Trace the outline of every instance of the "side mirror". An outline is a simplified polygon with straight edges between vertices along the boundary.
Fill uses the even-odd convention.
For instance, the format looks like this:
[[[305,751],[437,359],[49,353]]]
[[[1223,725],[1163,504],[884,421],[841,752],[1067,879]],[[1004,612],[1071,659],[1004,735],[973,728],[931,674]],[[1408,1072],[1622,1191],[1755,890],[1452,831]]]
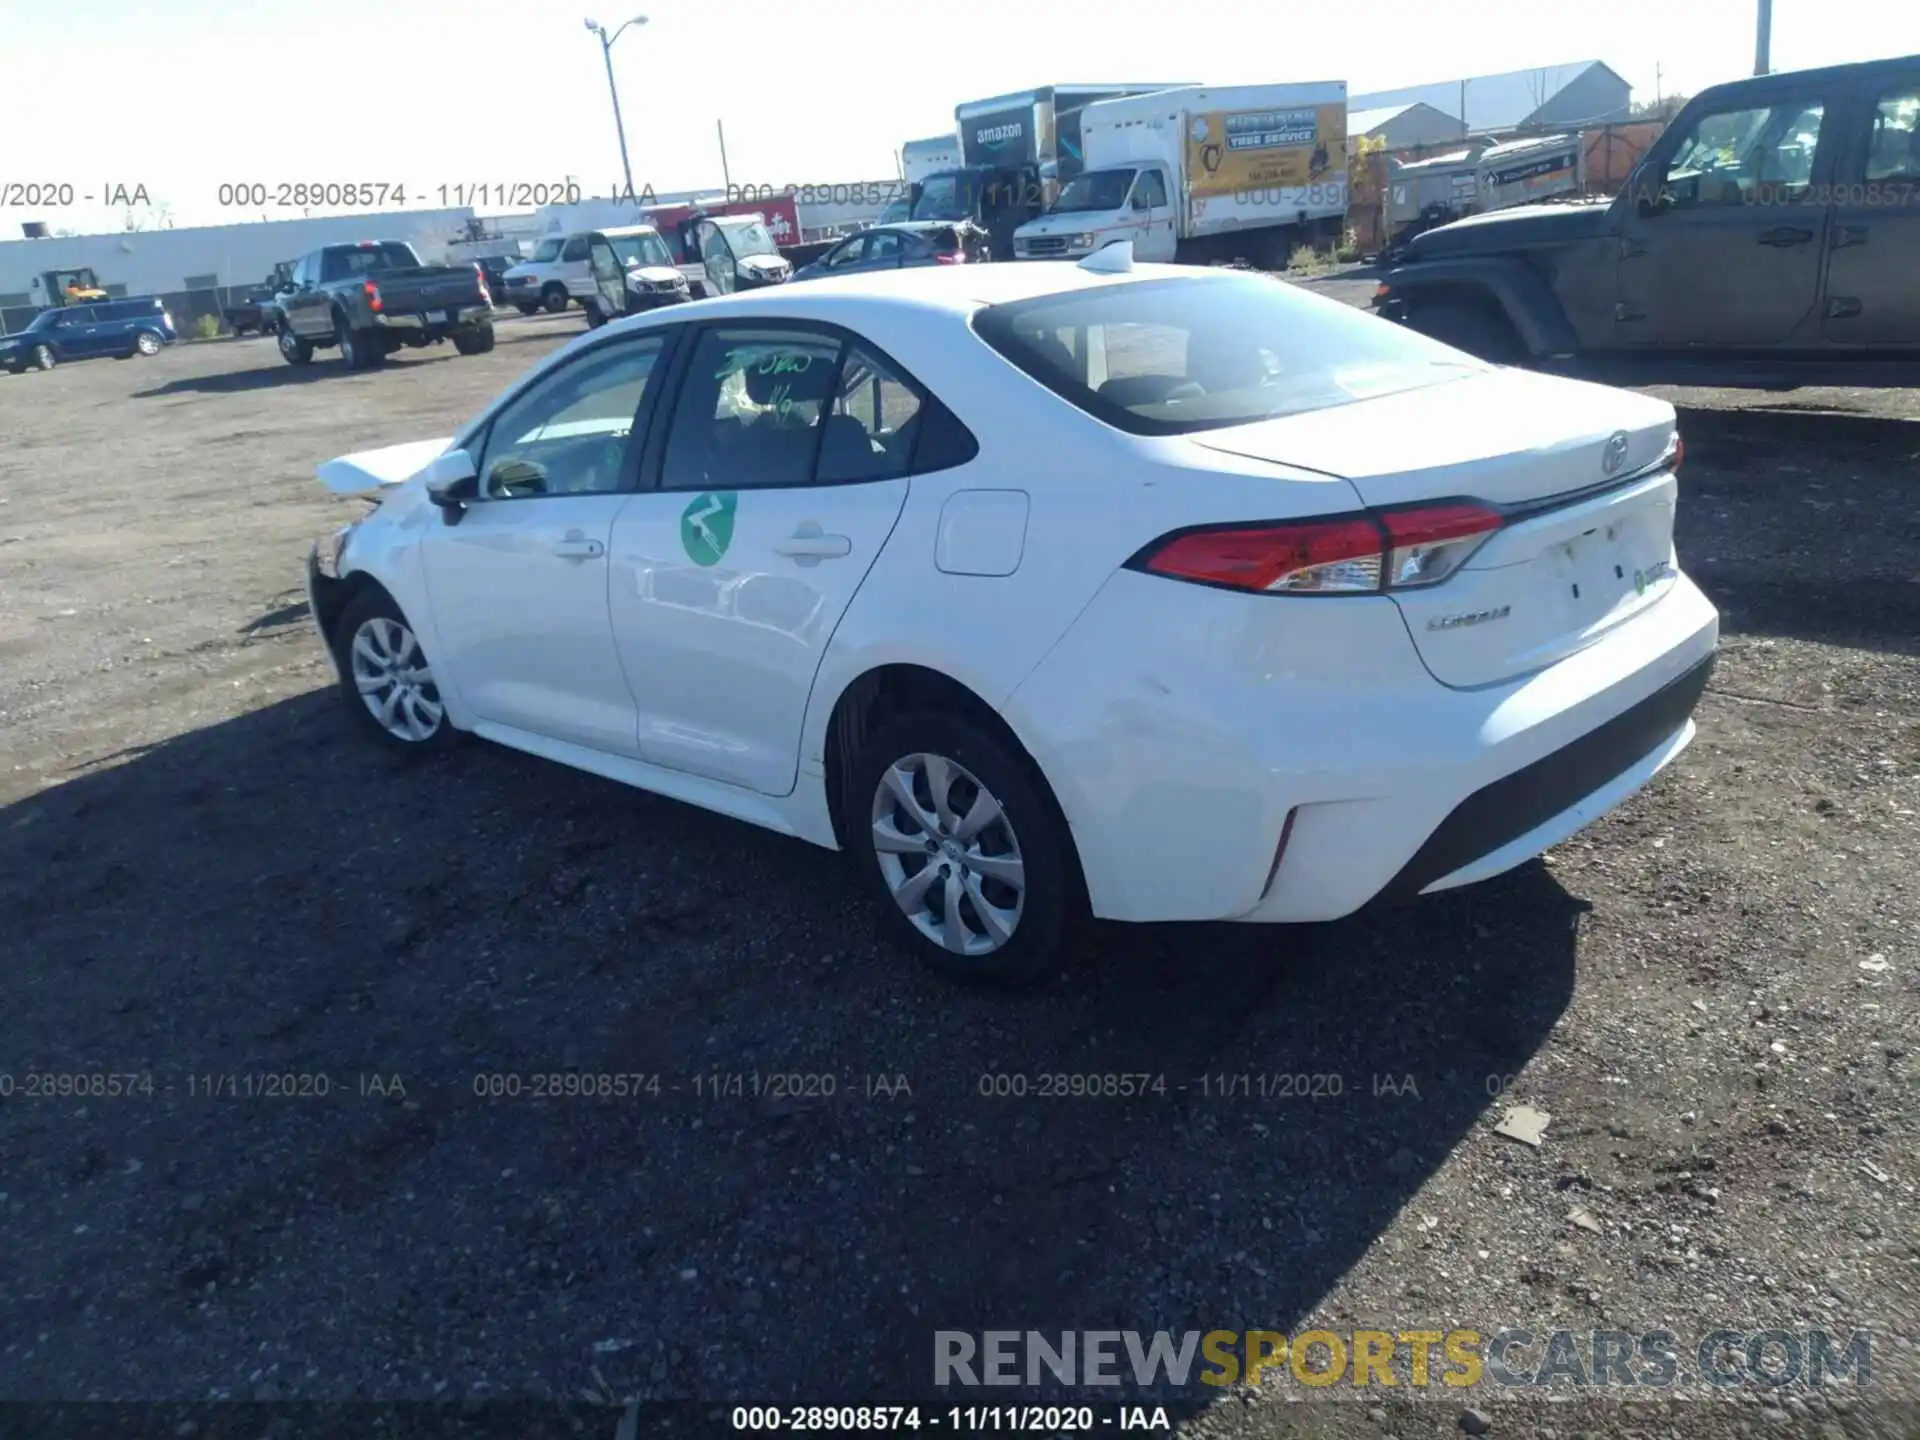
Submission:
[[[437,457],[427,466],[426,491],[429,501],[440,508],[445,524],[457,524],[464,514],[468,504],[478,497],[478,477],[472,456],[465,449],[454,449]]]

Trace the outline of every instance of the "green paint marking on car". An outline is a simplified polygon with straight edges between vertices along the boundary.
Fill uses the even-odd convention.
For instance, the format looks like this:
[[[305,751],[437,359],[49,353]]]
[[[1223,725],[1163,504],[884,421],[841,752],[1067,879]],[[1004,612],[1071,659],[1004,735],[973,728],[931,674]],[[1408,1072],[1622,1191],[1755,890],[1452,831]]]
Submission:
[[[693,499],[682,513],[680,530],[683,547],[690,559],[700,566],[713,566],[725,555],[733,536],[737,492],[704,492]]]

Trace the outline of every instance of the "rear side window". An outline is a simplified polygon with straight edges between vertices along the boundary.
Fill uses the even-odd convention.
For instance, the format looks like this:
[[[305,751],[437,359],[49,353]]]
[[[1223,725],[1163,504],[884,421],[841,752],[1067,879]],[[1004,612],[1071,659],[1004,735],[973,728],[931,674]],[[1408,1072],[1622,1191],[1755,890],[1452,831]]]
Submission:
[[[810,483],[823,420],[832,402],[841,346],[835,338],[814,333],[765,328],[729,327],[705,332],[693,353],[675,409],[662,463],[661,486],[667,489],[792,488]]]
[[[1870,182],[1903,181],[1920,183],[1920,83],[1880,97],[1872,123],[1865,179]]]
[[[855,344],[846,356],[822,439],[817,475],[819,483],[840,483],[900,476],[908,472],[923,404],[920,395],[885,362]]]
[[[322,254],[322,281],[330,281],[414,266],[417,262],[407,247],[396,241],[348,248],[329,249]]]
[[[779,488],[884,480],[958,466],[974,458],[979,448],[965,426],[899,366],[853,335],[770,326],[728,326],[705,332],[695,348],[685,371],[662,458],[659,485],[668,490]]]
[[[1110,284],[983,309],[973,317],[977,334],[1015,365],[1074,405],[1117,428],[1138,434],[1177,434],[1254,422],[1414,389],[1489,369],[1485,364],[1416,333],[1265,276],[1232,274]]]

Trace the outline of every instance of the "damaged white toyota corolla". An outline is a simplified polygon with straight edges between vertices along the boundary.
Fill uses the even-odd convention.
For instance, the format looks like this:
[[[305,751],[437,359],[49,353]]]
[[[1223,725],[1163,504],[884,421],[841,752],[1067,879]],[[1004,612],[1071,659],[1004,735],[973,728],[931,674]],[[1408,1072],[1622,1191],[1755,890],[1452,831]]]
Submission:
[[[1119,248],[1085,262],[931,268],[762,291],[637,317],[582,336],[534,369],[456,436],[336,459],[318,472],[335,489],[380,491],[374,511],[314,549],[311,606],[352,713],[386,744],[424,752],[467,732],[848,852],[902,940],[956,975],[1026,983],[1047,974],[1079,919],[1315,921],[1497,875],[1575,832],[1636,791],[1686,746],[1717,641],[1717,612],[1675,564],[1672,535],[1681,449],[1670,405],[1628,392],[1485,365],[1418,335],[1258,274],[1138,266]]]

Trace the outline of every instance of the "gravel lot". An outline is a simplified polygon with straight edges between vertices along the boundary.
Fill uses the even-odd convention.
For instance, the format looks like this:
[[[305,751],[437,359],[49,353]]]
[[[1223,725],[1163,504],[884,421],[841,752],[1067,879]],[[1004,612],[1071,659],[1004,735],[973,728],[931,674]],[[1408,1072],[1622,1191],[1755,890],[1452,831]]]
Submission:
[[[1874,1330],[1873,1392],[1913,1396],[1920,1381],[1920,592],[1920,398],[1910,392],[1685,393],[1681,560],[1725,609],[1725,650],[1692,747],[1649,792],[1534,866],[1414,910],[1307,929],[1107,927],[1092,963],[1041,995],[997,999],[949,989],[882,948],[839,857],[484,744],[405,768],[358,740],[336,708],[306,615],[300,573],[307,542],[358,511],[311,479],[314,463],[344,451],[445,433],[581,323],[577,316],[504,321],[492,355],[401,357],[375,374],[290,369],[262,339],[182,346],[158,358],[0,379],[0,1074],[0,1398],[377,1399],[499,1395],[893,1400],[927,1391],[936,1329],[1533,1328]],[[1204,1433],[1458,1434],[1459,1393],[1402,1403],[1301,1406],[1208,1393],[1188,1422]],[[1634,1411],[1653,1432],[1895,1433],[1892,1412],[1741,1389],[1726,1403]],[[1136,1100],[985,1099],[982,1074],[1118,1071],[1164,1076],[1166,1093]],[[563,1071],[658,1075],[661,1093],[627,1100],[480,1097],[474,1077]],[[1552,1409],[1475,1391],[1498,1433],[1622,1432],[1613,1397]],[[695,1076],[832,1074],[831,1099],[695,1093]],[[1219,1099],[1202,1075],[1338,1076],[1338,1096]],[[27,1097],[28,1072],[151,1075],[152,1095]],[[206,1095],[206,1076],[327,1076],[327,1096]],[[1537,1150],[1492,1132],[1515,1100],[1553,1116]]]

